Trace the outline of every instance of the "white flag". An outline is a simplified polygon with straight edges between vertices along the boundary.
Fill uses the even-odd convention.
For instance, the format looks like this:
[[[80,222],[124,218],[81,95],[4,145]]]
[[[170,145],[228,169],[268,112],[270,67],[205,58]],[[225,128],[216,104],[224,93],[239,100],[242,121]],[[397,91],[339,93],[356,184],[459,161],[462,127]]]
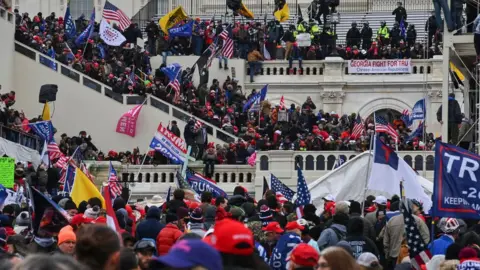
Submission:
[[[416,199],[422,203],[424,212],[428,212],[432,205],[431,197],[427,195],[422,187],[414,170],[392,149],[386,145],[376,135],[375,139],[373,161],[371,167],[371,171],[367,189],[386,192],[392,195],[400,195],[400,183],[402,180],[406,198],[411,199]]]
[[[48,167],[50,166],[50,162],[48,152],[48,145],[46,140],[44,143],[44,145],[41,155],[41,159],[42,163],[46,165]]]
[[[111,26],[104,20],[102,18],[100,25],[99,34],[102,40],[107,44],[111,46],[119,46],[126,41],[126,39],[120,32],[116,30]]]

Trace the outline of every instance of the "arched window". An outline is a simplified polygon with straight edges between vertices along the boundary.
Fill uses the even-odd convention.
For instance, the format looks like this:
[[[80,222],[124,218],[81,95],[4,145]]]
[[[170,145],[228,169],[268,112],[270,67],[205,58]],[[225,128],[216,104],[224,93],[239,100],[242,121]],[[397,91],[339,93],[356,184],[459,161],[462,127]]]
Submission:
[[[316,170],[323,171],[325,170],[325,157],[322,155],[318,155],[316,159]]]
[[[306,164],[305,166],[306,170],[314,170],[315,165],[314,162],[314,157],[312,155],[308,155],[306,158]]]
[[[412,157],[409,155],[405,155],[407,156],[403,156],[405,157],[403,158],[406,163],[411,167],[412,167]]]
[[[268,171],[269,169],[269,157],[266,155],[264,155],[260,157],[260,170],[263,171]]]
[[[332,170],[334,166],[336,161],[336,157],[333,155],[329,155],[327,158],[327,170]]]
[[[420,171],[424,170],[423,169],[423,157],[422,155],[419,155],[415,156],[415,170]]]
[[[432,155],[428,155],[426,158],[426,170],[429,171],[433,171],[434,169],[434,157]]]

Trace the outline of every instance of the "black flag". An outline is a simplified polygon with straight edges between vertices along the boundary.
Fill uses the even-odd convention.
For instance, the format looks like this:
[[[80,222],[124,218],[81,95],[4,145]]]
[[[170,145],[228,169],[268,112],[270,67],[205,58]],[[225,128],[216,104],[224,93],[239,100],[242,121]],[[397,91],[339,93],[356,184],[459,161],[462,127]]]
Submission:
[[[264,196],[266,192],[270,189],[267,181],[264,175],[263,180],[263,194]]]

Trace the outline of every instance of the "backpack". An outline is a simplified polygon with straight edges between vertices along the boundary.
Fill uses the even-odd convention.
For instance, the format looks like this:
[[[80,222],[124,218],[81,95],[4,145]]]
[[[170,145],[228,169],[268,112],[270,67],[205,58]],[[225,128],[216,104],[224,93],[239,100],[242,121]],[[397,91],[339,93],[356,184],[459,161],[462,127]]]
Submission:
[[[338,240],[338,242],[346,239],[346,234],[337,229],[337,228],[332,227],[329,229],[332,229],[336,235]]]

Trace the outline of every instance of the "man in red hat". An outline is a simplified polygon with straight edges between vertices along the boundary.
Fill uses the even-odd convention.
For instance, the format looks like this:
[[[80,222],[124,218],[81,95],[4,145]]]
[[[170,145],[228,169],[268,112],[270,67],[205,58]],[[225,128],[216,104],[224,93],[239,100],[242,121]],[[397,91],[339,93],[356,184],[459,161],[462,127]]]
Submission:
[[[288,269],[291,270],[297,269],[308,270],[314,270],[320,257],[318,252],[314,248],[307,244],[301,243],[294,248],[290,256],[289,260],[290,264]]]
[[[303,229],[304,231],[304,226],[300,225],[297,221],[287,223],[285,228],[286,232],[285,234],[281,236],[276,245],[272,253],[270,261],[270,265],[271,269],[276,270],[282,270],[287,269],[286,264],[288,256],[295,246],[302,243],[301,236]]]
[[[281,227],[279,223],[275,221],[268,223],[264,228],[263,226],[262,230],[265,234],[266,238],[266,240],[260,243],[264,248],[266,252],[266,255],[268,259],[270,258],[274,248],[276,245],[281,235],[284,231]]]

